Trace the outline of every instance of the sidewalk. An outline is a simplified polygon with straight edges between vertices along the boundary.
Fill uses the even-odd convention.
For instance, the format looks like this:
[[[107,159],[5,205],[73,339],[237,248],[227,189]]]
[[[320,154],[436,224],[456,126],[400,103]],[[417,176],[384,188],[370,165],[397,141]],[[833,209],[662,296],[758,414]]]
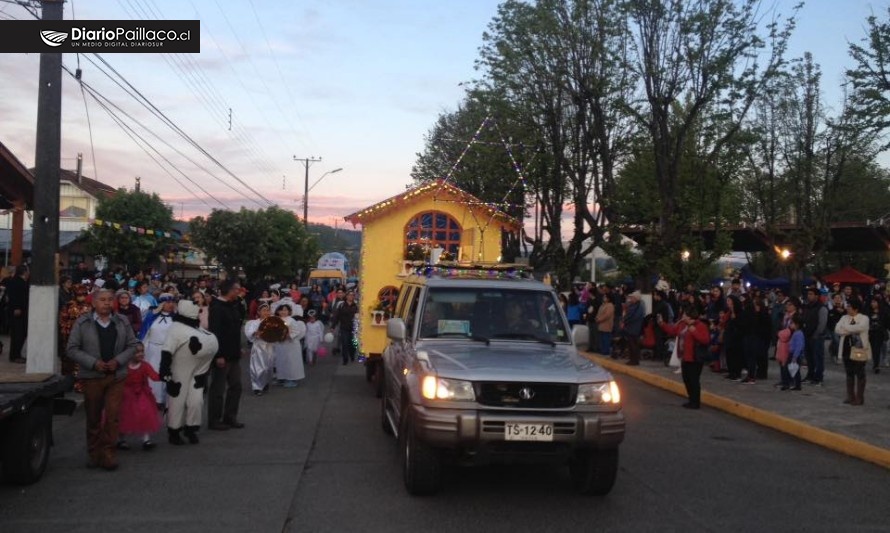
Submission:
[[[773,385],[779,381],[779,367],[775,361],[770,361],[769,379],[759,381],[753,385],[746,385],[724,379],[725,374],[713,373],[707,365],[702,374],[702,403],[757,423],[849,455],[890,468],[890,369],[882,367],[882,373],[874,375],[869,362],[864,406],[854,406],[842,404],[846,394],[844,367],[827,360],[823,386],[803,385],[803,391],[781,391]],[[681,376],[659,361],[643,360],[639,366],[628,366],[626,362],[587,352],[588,357],[615,373],[627,375],[685,397],[685,391]]]

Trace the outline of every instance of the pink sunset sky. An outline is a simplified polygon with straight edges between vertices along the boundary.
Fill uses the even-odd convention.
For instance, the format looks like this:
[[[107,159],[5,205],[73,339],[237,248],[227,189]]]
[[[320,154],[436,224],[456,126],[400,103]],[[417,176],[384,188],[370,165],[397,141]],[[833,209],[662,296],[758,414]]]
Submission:
[[[479,76],[473,67],[484,31],[497,10],[497,0],[456,0],[448,2],[405,0],[341,0],[296,3],[283,11],[281,3],[264,0],[98,0],[65,4],[65,19],[201,19],[201,54],[103,54],[103,58],[227,168],[273,203],[302,215],[303,166],[292,157],[323,157],[310,167],[310,184],[330,170],[344,168],[321,181],[310,193],[310,221],[344,226],[343,216],[403,191],[425,135],[440,113],[454,108],[464,94],[460,84]],[[210,212],[211,207],[236,209],[271,205],[239,184],[166,127],[90,62],[87,56],[65,55],[64,64],[73,70],[80,64],[83,80],[148,128],[131,125],[174,165],[161,168],[88,96],[86,106],[78,83],[64,75],[62,166],[73,170],[77,153],[84,153],[84,174],[116,187],[132,188],[138,175],[144,190],[158,193],[183,219]],[[790,53],[796,56],[809,49],[821,66],[828,105],[838,102],[840,76],[849,63],[846,42],[861,40],[867,15],[883,6],[864,1],[813,0],[802,10]],[[38,60],[36,54],[0,55],[0,139],[29,167],[34,163]],[[0,19],[26,19],[31,16],[20,6],[0,2]],[[796,1],[777,0],[776,9],[787,12]],[[207,192],[209,196],[177,172],[181,171]],[[153,132],[169,143],[172,149],[151,136]],[[92,122],[92,150],[86,112]],[[232,131],[227,125],[232,108]],[[202,170],[178,151],[209,171]]]

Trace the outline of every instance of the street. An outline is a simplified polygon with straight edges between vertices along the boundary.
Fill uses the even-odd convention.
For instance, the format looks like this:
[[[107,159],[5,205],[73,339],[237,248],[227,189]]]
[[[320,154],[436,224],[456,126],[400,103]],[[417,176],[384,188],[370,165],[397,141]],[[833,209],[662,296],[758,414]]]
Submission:
[[[174,448],[159,437],[160,446],[150,454],[137,449],[120,454],[121,468],[113,473],[85,469],[83,411],[70,418],[56,418],[56,443],[45,478],[31,487],[0,486],[0,529],[9,532],[150,531],[512,531],[790,531],[886,531],[887,470],[821,449],[708,408],[694,413],[680,408],[681,398],[620,376],[629,431],[621,450],[621,469],[615,490],[605,498],[583,498],[572,493],[566,469],[546,467],[450,468],[443,491],[433,498],[410,498],[403,489],[395,441],[380,430],[378,406],[359,364],[343,367],[330,357],[310,370],[308,379],[293,391],[276,388],[266,397],[244,396],[241,409],[247,429],[222,433],[202,431],[200,445]]]

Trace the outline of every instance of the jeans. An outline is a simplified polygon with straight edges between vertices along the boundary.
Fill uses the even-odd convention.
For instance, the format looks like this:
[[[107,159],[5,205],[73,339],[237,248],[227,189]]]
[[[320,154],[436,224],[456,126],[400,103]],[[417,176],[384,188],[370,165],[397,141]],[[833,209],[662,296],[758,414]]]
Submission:
[[[749,380],[754,380],[757,376],[758,354],[759,354],[760,338],[753,335],[745,335],[743,343],[745,366],[747,370]]]
[[[599,342],[599,350],[601,355],[609,356],[611,353],[612,337],[611,332],[598,332]]]
[[[690,404],[694,406],[700,406],[700,399],[701,389],[700,380],[703,364],[699,362],[693,362],[681,361],[681,371],[684,384],[686,388]]]
[[[806,340],[806,352],[808,367],[807,375],[805,379],[808,381],[821,382],[824,376],[824,343],[821,337],[811,338]]]
[[[340,344],[342,360],[344,364],[355,360],[355,346],[353,340],[353,335],[351,331],[344,331],[345,328],[341,328],[340,335]]]
[[[211,364],[211,382],[209,391],[208,414],[208,424],[217,424],[221,422],[233,422],[237,420],[242,389],[240,359],[227,360],[224,368],[217,367],[215,359]]]
[[[23,313],[17,317],[10,312],[10,341],[11,345],[9,355],[9,360],[12,361],[22,357],[22,352],[27,336],[27,316]]]
[[[114,373],[104,377],[92,379],[86,379],[82,381],[86,419],[87,446],[89,455],[93,463],[98,463],[101,456],[106,455],[114,456],[114,448],[119,438],[119,414],[124,388],[124,379],[115,379]]]

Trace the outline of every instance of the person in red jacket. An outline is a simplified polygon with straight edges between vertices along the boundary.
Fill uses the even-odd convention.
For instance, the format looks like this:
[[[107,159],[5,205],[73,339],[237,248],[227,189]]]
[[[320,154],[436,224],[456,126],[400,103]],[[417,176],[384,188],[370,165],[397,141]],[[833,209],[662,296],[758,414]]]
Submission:
[[[681,372],[689,401],[683,404],[683,408],[700,409],[700,395],[701,391],[700,378],[704,363],[696,358],[696,344],[703,346],[709,346],[710,338],[708,326],[700,320],[698,310],[692,307],[686,307],[681,314],[679,321],[674,324],[666,323],[659,315],[657,318],[658,324],[668,336],[677,336],[678,352],[681,359]]]

